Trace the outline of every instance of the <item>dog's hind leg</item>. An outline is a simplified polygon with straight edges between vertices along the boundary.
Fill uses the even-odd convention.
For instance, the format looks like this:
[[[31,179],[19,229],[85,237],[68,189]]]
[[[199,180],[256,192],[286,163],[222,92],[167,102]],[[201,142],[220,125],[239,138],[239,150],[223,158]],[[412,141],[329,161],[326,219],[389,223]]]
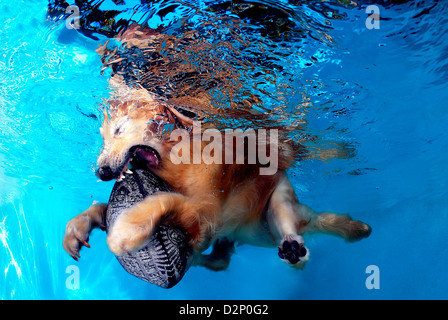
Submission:
[[[309,231],[305,232],[322,232],[334,235],[339,236],[350,242],[358,241],[369,236],[371,232],[371,227],[368,225],[360,221],[354,220],[348,215],[344,214],[338,214],[330,212],[322,212],[320,213],[315,213],[315,217],[312,221],[312,223],[309,227]],[[312,211],[312,209],[304,205],[301,205],[301,211],[307,210]]]
[[[214,271],[221,271],[227,269],[230,262],[231,256],[235,251],[234,246],[234,241],[230,241],[225,238],[215,240],[211,253],[207,255],[201,254],[197,255],[194,260],[193,265],[198,266],[202,266]]]
[[[282,239],[279,249],[279,255],[282,260],[289,264],[302,268],[309,258],[309,251],[304,245],[304,241],[302,235],[305,233],[322,232],[340,236],[349,241],[356,241],[361,239],[370,235],[371,229],[368,225],[362,222],[353,220],[347,215],[341,215],[329,212],[316,213],[314,210],[307,206],[299,203],[295,194],[293,188],[285,174],[280,180],[278,185],[271,196],[268,208],[267,216],[273,234]]]

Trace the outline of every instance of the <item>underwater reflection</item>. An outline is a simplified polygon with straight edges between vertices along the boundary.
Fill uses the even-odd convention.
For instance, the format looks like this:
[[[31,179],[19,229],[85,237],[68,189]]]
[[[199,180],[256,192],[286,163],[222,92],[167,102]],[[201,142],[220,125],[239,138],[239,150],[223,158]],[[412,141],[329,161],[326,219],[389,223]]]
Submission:
[[[327,132],[316,131],[308,126],[306,114],[315,106],[304,88],[310,84],[302,77],[304,69],[319,62],[322,56],[330,53],[335,44],[331,35],[332,21],[344,19],[345,15],[341,9],[353,8],[356,4],[342,0],[329,3],[322,1],[293,1],[285,2],[263,1],[184,2],[178,1],[145,1],[123,8],[125,1],[114,1],[118,10],[102,9],[103,1],[76,1],[80,14],[80,32],[95,39],[97,33],[110,38],[101,44],[97,50],[105,70],[110,70],[110,75],[123,81],[128,85],[146,89],[159,99],[179,108],[186,116],[195,117],[205,122],[210,121],[218,128],[265,129],[277,128],[297,146],[297,160],[308,158],[324,160],[354,157],[355,146],[346,141],[327,140],[323,137],[331,135]],[[67,17],[65,9],[69,5],[64,1],[51,1],[49,7],[49,16],[54,22]],[[314,49],[316,40],[322,48],[317,54]]]

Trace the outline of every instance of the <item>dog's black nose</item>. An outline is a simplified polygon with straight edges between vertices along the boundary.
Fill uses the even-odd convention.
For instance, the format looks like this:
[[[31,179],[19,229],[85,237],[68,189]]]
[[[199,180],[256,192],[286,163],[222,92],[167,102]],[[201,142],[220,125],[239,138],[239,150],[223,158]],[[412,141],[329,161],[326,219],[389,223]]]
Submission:
[[[96,176],[102,180],[105,181],[113,180],[114,176],[112,169],[108,166],[104,166],[99,168],[98,169],[96,172]]]

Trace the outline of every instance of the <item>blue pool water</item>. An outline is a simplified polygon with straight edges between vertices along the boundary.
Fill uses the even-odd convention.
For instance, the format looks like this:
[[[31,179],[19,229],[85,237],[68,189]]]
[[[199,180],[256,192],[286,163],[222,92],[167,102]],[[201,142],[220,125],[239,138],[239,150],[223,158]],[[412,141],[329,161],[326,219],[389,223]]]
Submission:
[[[316,209],[350,213],[355,218],[369,223],[374,231],[369,238],[356,243],[347,243],[338,238],[317,234],[305,236],[312,257],[303,271],[291,269],[278,260],[276,249],[239,246],[228,270],[216,273],[200,268],[191,268],[177,287],[167,290],[148,284],[126,273],[107,249],[104,233],[95,230],[90,239],[92,248],[82,250],[80,263],[73,260],[62,249],[62,237],[67,221],[87,208],[94,200],[107,202],[113,182],[98,182],[94,174],[97,156],[101,148],[99,103],[109,94],[107,73],[101,76],[102,65],[95,50],[105,37],[95,40],[65,28],[64,23],[46,21],[47,1],[4,1],[0,2],[0,149],[0,299],[446,299],[448,248],[448,133],[448,32],[448,4],[443,1],[359,1],[357,6],[343,5],[347,1],[284,1],[277,4],[295,11],[295,22],[305,30],[300,43],[278,63],[288,69],[280,72],[276,89],[266,86],[265,91],[284,90],[286,98],[274,100],[285,105],[293,117],[296,104],[306,106],[307,132],[320,137],[326,146],[346,145],[347,155],[324,161],[314,159],[302,161],[290,174],[300,200]],[[366,8],[370,3],[378,6],[381,18],[379,29],[368,29]],[[192,15],[190,9],[148,20],[153,27],[161,24],[175,26],[176,15]],[[379,289],[368,289],[366,267],[376,265],[379,271]],[[71,286],[72,265],[79,269],[79,289]],[[197,1],[199,9],[205,7],[207,1]],[[138,1],[127,3],[131,9]]]

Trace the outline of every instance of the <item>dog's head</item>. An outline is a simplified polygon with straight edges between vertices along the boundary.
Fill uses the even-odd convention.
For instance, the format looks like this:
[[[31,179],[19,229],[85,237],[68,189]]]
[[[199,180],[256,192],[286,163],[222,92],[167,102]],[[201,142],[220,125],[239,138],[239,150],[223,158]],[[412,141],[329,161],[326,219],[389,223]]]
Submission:
[[[97,161],[98,167],[96,174],[101,180],[106,181],[114,179],[120,180],[130,165],[138,168],[153,169],[160,165],[161,160],[170,150],[172,146],[168,138],[169,132],[181,126],[188,125],[190,120],[172,107],[153,102],[129,101],[124,102],[110,101],[110,113],[104,115],[104,121],[100,130],[103,140],[103,149]]]

